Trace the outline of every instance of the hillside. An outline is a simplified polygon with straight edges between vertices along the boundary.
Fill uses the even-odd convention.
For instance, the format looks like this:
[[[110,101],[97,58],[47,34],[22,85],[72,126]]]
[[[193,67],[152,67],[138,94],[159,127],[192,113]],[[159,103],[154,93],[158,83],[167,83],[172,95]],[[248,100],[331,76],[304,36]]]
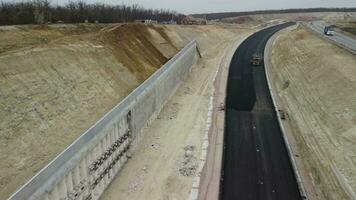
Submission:
[[[173,44],[165,33],[163,27],[159,27],[140,25],[122,25],[99,26],[91,25],[29,26],[1,27],[0,38],[0,146],[0,200],[7,197],[43,167],[107,112],[113,108],[116,104],[153,73],[178,51],[185,44],[177,45]]]

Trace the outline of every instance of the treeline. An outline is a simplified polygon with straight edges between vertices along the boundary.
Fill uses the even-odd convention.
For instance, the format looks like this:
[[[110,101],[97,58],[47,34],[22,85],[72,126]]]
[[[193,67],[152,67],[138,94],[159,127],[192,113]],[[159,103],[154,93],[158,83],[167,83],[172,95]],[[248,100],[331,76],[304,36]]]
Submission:
[[[81,0],[77,1],[70,1],[64,5],[51,5],[50,0],[31,0],[33,1],[13,2],[0,2],[0,25],[36,24],[49,23],[80,23],[87,22],[92,23],[96,22],[105,23],[110,23],[131,22],[137,20],[144,20],[146,19],[155,20],[159,22],[173,20],[179,23],[185,16],[176,12],[168,10],[146,9],[138,5],[111,5],[100,3],[88,4]]]
[[[275,14],[296,13],[301,13],[322,12],[356,12],[356,8],[309,8],[307,9],[294,9],[274,10],[264,10],[258,11],[238,12],[234,12],[216,13],[196,14],[192,15],[192,16],[200,18],[205,18],[208,20],[214,20],[226,18],[236,17],[249,15],[268,14]]]

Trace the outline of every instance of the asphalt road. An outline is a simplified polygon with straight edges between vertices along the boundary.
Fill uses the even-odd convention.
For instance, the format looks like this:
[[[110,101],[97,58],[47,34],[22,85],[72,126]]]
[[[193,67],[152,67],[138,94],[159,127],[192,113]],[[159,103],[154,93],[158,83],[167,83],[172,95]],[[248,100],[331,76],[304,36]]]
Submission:
[[[267,83],[264,66],[254,67],[250,64],[251,57],[256,52],[263,54],[265,46],[269,38],[277,31],[290,25],[290,23],[269,28],[256,33],[243,42],[234,54],[231,65],[228,82],[226,108],[226,118],[225,145],[222,181],[221,199],[226,200],[296,200],[301,198],[295,177],[273,106]]]
[[[324,36],[327,37],[331,40],[355,52],[356,52],[356,40],[345,35],[336,31],[334,32],[336,33],[332,36]],[[323,35],[324,35],[324,33],[325,23],[321,21],[313,21],[315,22],[308,23],[308,26],[315,31]]]

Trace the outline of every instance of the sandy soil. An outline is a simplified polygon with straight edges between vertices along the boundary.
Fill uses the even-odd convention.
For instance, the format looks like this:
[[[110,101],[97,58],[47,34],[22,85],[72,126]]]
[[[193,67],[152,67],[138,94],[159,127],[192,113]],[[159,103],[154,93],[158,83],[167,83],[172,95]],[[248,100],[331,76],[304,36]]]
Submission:
[[[0,161],[0,199],[5,199],[43,167],[107,112],[178,51],[181,46],[174,46],[160,26],[156,27],[140,25],[110,25],[103,28],[80,25],[63,25],[50,27],[28,26],[1,27],[0,36]]]
[[[300,27],[290,32],[281,34],[275,42],[272,54],[272,61],[273,67],[271,71],[274,75],[273,83],[276,87],[278,96],[287,113],[289,123],[292,129],[292,133],[300,150],[299,156],[304,163],[317,193],[316,199],[355,199],[356,185],[356,116],[355,92],[356,84],[356,56],[330,43],[307,30]]]
[[[251,34],[253,30],[247,30],[232,28],[232,26],[219,27],[213,26],[202,26],[198,27],[190,26],[170,26],[168,33],[171,37],[175,36],[177,42],[188,41],[194,38],[198,40],[203,56],[193,68],[192,72],[185,82],[181,85],[177,92],[167,104],[154,123],[144,131],[144,138],[142,143],[133,157],[127,164],[104,194],[102,199],[106,200],[123,199],[130,199],[134,200],[151,199],[163,200],[168,199],[187,199],[190,193],[192,184],[199,162],[200,152],[206,126],[206,121],[210,97],[213,95],[213,80],[216,73],[225,53],[224,49],[228,47],[234,42],[241,42],[247,35]]]

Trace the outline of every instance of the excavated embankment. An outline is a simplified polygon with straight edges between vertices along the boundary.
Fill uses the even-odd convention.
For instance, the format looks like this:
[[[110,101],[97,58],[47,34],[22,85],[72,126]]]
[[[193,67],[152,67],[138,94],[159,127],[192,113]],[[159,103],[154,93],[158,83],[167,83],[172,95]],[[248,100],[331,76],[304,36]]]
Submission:
[[[181,46],[174,46],[164,31],[164,27],[158,27],[139,25],[115,25],[105,27],[88,25],[63,25],[57,26],[39,27],[35,26],[3,27],[0,33],[0,99],[0,195],[0,199],[5,199],[43,167],[107,112],[169,59],[178,52]]]

